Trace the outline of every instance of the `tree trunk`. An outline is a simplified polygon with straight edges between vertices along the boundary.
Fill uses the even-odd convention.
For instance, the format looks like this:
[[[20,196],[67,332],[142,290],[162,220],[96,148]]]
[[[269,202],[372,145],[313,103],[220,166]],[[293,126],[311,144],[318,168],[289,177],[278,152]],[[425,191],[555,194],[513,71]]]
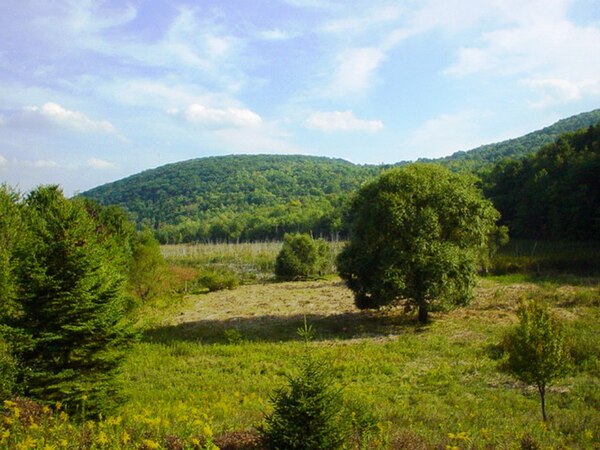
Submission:
[[[545,399],[545,385],[543,384],[538,384],[538,389],[540,394],[541,400],[541,406],[542,410],[543,420],[545,423],[547,420],[546,410]]]
[[[422,302],[419,306],[418,315],[418,321],[422,323],[423,323],[427,322],[428,318],[428,311],[427,304]]]

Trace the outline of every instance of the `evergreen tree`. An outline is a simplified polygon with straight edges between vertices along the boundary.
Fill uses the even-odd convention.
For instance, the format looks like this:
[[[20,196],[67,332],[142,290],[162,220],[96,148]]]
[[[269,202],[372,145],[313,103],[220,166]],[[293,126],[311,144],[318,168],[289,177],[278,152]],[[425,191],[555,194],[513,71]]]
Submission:
[[[82,199],[67,200],[57,186],[41,187],[30,193],[25,202],[24,219],[31,236],[30,242],[20,249],[18,274],[20,289],[18,300],[22,313],[12,324],[26,338],[17,351],[21,361],[28,370],[25,381],[26,394],[41,401],[61,401],[71,411],[79,411],[85,415],[94,415],[109,410],[119,396],[113,379],[126,347],[132,337],[124,320],[123,271],[119,264],[123,260],[115,254],[110,235],[99,232],[99,223],[89,212]]]

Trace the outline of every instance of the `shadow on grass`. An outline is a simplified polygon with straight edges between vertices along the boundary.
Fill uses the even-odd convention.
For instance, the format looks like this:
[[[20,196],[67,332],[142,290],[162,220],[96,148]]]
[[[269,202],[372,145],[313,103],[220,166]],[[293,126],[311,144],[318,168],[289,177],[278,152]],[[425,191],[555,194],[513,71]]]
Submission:
[[[173,325],[155,327],[146,331],[142,336],[143,342],[162,343],[171,343],[175,341],[189,341],[207,344],[221,344],[245,342],[279,342],[299,340],[297,330],[303,326],[305,315],[298,314],[289,316],[278,316],[236,317],[225,320],[203,320]],[[314,341],[337,339],[343,340],[361,338],[385,337],[392,335],[425,331],[428,326],[419,323],[412,316],[403,314],[399,311],[385,312],[359,311],[332,315],[306,314],[307,323],[314,329]]]

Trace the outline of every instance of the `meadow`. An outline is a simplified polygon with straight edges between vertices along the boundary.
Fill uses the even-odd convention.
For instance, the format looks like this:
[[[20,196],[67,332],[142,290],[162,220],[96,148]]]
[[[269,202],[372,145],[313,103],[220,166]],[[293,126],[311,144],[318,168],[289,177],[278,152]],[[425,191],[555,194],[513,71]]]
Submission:
[[[195,246],[167,246],[162,249],[170,263],[199,269],[217,265],[238,274],[242,283],[236,289],[165,297],[142,306],[138,325],[141,337],[130,352],[118,377],[128,400],[116,416],[77,425],[60,413],[60,407],[26,413],[28,405],[7,405],[0,437],[3,448],[214,448],[213,442],[223,448],[252,448],[255,428],[271,409],[270,396],[298,371],[298,363],[308,349],[297,333],[306,318],[316,334],[307,351],[330,368],[348,406],[372,427],[349,442],[349,448],[379,449],[564,448],[600,449],[600,276],[588,271],[550,272],[539,252],[507,250],[500,255],[488,276],[480,278],[472,304],[446,313],[433,313],[431,323],[419,326],[413,314],[394,307],[381,311],[357,311],[350,292],[334,274],[313,281],[272,283],[272,266],[280,243]],[[537,390],[518,382],[503,370],[502,336],[517,322],[515,312],[520,299],[543,298],[564,321],[572,345],[573,369],[569,376],[552,385],[548,394],[549,422],[542,422]],[[539,257],[538,263],[524,267],[523,254],[528,258]]]

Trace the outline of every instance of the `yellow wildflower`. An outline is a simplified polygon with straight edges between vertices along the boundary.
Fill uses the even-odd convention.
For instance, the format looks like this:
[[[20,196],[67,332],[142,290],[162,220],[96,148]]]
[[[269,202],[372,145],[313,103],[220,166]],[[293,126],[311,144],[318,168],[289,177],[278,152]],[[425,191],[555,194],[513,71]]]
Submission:
[[[130,435],[126,432],[128,431],[124,431],[121,438],[121,442],[124,444],[127,444],[131,439]]]
[[[2,442],[10,437],[10,430],[6,429],[7,430],[2,430],[2,432],[0,435],[0,442]]]
[[[60,411],[62,407],[62,402],[58,401],[55,404],[55,409],[58,411]]]
[[[152,450],[155,450],[160,448],[160,444],[155,441],[148,439],[144,439],[142,442],[145,448]]]
[[[10,408],[16,406],[16,403],[12,401],[8,400],[4,400],[4,405],[6,408]]]
[[[100,431],[100,432],[96,438],[97,443],[101,445],[104,445],[108,443],[108,439],[104,431]]]
[[[203,428],[203,434],[208,437],[212,437],[213,436],[213,432],[211,428],[207,423]]]
[[[68,445],[68,441],[65,439],[61,439],[59,443],[59,446],[62,447],[66,448]]]
[[[45,414],[48,414],[50,412],[50,408],[46,405],[45,404],[42,408],[42,412]]]
[[[46,444],[43,448],[43,450],[56,450],[56,446],[48,444]]]

